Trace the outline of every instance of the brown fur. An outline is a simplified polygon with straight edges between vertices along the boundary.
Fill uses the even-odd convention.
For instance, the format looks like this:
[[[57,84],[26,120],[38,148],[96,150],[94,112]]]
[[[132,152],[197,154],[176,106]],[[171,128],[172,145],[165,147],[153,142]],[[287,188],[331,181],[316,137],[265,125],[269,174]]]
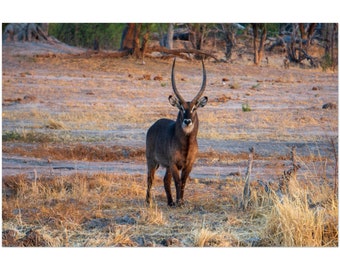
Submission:
[[[166,168],[166,172],[163,180],[169,206],[175,206],[171,193],[171,179],[174,179],[176,190],[176,204],[179,205],[183,204],[183,198],[185,185],[193,166],[198,151],[197,136],[199,124],[198,116],[196,110],[200,107],[205,106],[208,100],[207,96],[201,97],[205,89],[206,79],[204,64],[202,61],[203,69],[203,81],[201,89],[194,99],[190,102],[186,102],[179,93],[176,87],[174,77],[174,73],[175,59],[172,70],[172,83],[174,92],[177,97],[169,96],[169,101],[171,105],[177,107],[179,111],[176,121],[168,119],[160,119],[153,124],[148,130],[146,138],[146,154],[148,171],[147,180],[147,187],[146,202],[150,205],[151,197],[151,190],[155,172],[160,165]]]

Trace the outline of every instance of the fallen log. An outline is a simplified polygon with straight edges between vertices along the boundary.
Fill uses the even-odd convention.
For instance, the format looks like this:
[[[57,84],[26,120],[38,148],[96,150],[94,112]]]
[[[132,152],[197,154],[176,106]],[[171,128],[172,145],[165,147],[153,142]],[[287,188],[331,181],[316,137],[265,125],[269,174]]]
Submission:
[[[211,57],[212,58],[217,62],[221,61],[218,59],[212,54],[208,52],[202,50],[192,49],[169,49],[165,47],[156,45],[153,46],[148,48],[147,50],[149,53],[152,52],[159,52],[169,54],[188,59],[190,59],[190,58],[182,54],[192,54],[204,56],[207,58]]]

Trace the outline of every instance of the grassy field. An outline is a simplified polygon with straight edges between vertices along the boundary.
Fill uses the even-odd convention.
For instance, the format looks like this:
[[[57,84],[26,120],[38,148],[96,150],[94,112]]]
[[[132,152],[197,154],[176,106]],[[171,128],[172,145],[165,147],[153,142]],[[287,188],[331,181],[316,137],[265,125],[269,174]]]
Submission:
[[[155,204],[149,208],[144,205],[145,190],[144,175],[118,174],[101,174],[91,175],[77,174],[68,176],[49,178],[43,178],[33,181],[21,175],[4,178],[3,185],[3,246],[130,246],[182,246],[201,247],[270,246],[337,246],[337,222],[338,206],[334,191],[325,185],[318,187],[309,183],[301,184],[294,182],[290,191],[292,195],[281,200],[274,194],[268,194],[256,186],[252,186],[251,205],[247,211],[243,211],[239,208],[243,186],[242,181],[230,180],[222,184],[217,181],[198,180],[188,186],[186,194],[190,201],[185,207],[172,209],[167,207],[161,184],[156,185]]]
[[[99,55],[46,53],[41,55],[19,44],[3,47],[2,106],[2,246],[107,247],[338,247],[338,193],[337,188],[338,110],[322,110],[323,103],[331,102],[338,105],[338,73],[294,66],[284,70],[281,56],[269,55],[270,62],[255,68],[247,55],[231,64],[206,61],[208,105],[199,111],[200,123],[199,138],[200,153],[185,192],[185,206],[178,208],[167,208],[161,169],[153,188],[154,204],[150,207],[145,206],[146,179],[145,156],[145,135],[148,128],[158,118],[165,117],[174,119],[178,112],[168,104],[167,97],[172,94],[170,78],[171,59],[147,58],[144,66],[132,58],[116,59]],[[201,84],[201,67],[198,61],[179,61],[177,65],[177,85],[184,97],[189,99],[195,95]],[[253,145],[255,150],[249,206],[244,211],[241,206],[249,149]],[[289,183],[289,191],[278,194],[280,180],[291,167],[290,149],[293,145],[297,146],[297,161],[301,167]]]

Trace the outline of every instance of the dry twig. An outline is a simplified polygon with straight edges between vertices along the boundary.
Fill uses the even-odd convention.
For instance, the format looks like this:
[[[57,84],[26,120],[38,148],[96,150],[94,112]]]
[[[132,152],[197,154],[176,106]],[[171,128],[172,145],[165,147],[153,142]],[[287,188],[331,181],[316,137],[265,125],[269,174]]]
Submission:
[[[254,147],[252,147],[249,149],[250,153],[249,154],[248,165],[245,178],[245,183],[243,193],[243,200],[241,204],[241,206],[245,211],[247,208],[248,204],[250,200],[251,191],[250,188],[250,181],[252,165],[255,152]]]

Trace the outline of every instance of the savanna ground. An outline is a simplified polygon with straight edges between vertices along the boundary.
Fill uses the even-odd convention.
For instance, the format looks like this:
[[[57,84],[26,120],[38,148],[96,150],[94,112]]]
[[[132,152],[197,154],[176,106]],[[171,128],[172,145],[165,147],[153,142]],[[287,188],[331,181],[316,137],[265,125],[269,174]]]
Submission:
[[[172,59],[146,58],[146,65],[132,58],[118,59],[99,54],[87,54],[76,48],[50,46],[45,44],[15,43],[3,45],[2,57],[2,246],[128,246],[133,247],[156,246],[202,246],[225,247],[252,246],[338,246],[338,204],[337,189],[338,109],[321,109],[326,102],[338,105],[338,77],[336,72],[292,66],[288,69],[283,68],[282,55],[276,54],[269,55],[269,62],[257,67],[252,64],[251,49],[230,63],[216,63],[206,60],[208,105],[199,110],[200,126],[198,138],[200,152],[185,191],[185,207],[168,208],[162,181],[164,170],[159,169],[153,189],[154,204],[150,207],[145,206],[146,177],[145,152],[145,137],[148,127],[160,117],[175,119],[178,112],[166,100],[172,92],[170,78]],[[190,99],[197,93],[202,81],[201,65],[200,61],[186,61],[178,59],[176,69],[177,86],[185,98]],[[292,146],[296,146],[297,161],[301,167],[290,184],[289,192],[278,198],[275,192],[267,193],[258,181],[267,183],[275,191],[284,172],[291,168],[290,153]],[[240,208],[250,146],[256,148],[251,177],[251,202],[245,212]]]

